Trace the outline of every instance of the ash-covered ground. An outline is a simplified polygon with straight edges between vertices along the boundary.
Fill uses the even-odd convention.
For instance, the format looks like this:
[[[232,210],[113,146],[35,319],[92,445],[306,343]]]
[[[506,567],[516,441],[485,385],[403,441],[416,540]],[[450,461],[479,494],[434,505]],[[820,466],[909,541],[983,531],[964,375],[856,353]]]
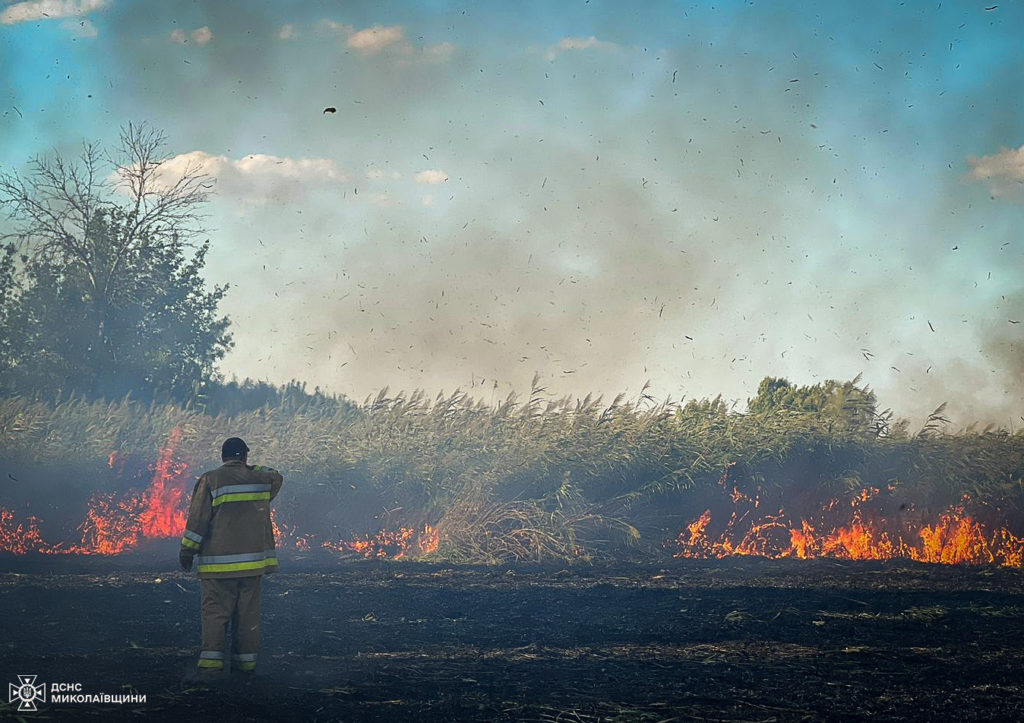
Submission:
[[[601,721],[731,720],[756,721],[897,719],[1024,720],[1024,575],[1020,569],[945,566],[900,562],[776,561],[746,558],[712,561],[670,560],[660,565],[469,567],[407,562],[342,561],[322,556],[283,560],[283,571],[265,580],[263,641],[259,678],[246,684],[229,679],[206,688],[187,681],[198,645],[198,580],[172,569],[173,549],[164,557],[6,557],[0,561],[0,619],[5,620],[0,667],[1,680],[17,684],[19,675],[36,675],[36,683],[79,683],[84,693],[144,693],[146,703],[117,705],[37,703],[38,713],[18,712],[16,703],[0,708],[3,717],[81,720],[467,720]]]

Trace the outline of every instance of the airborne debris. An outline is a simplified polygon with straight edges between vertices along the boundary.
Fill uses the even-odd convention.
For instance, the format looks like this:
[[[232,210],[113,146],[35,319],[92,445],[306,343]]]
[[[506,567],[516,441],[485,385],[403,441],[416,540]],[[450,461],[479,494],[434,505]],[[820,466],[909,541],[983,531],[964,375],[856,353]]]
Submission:
[[[337,111],[336,107],[330,106],[325,108],[324,107],[323,114],[331,113],[332,114],[337,112]]]

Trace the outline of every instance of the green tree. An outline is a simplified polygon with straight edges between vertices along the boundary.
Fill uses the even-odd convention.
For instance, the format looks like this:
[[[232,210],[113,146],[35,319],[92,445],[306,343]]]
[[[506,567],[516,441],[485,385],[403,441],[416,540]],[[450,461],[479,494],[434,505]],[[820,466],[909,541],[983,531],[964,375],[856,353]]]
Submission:
[[[214,365],[231,346],[227,317],[219,317],[216,310],[228,286],[206,289],[201,274],[210,242],[194,243],[201,230],[199,209],[206,201],[213,181],[193,166],[171,174],[161,132],[131,124],[122,130],[119,150],[110,157],[96,144],[86,144],[80,157],[72,162],[59,155],[31,160],[26,174],[0,172],[0,204],[6,207],[15,230],[7,236],[12,243],[0,268],[0,313],[7,332],[0,350],[0,384],[5,392],[48,396],[71,393],[108,398],[129,394],[145,399],[188,401],[214,373]],[[22,255],[13,257],[14,246]]]
[[[784,378],[765,377],[759,385],[757,395],[748,401],[748,412],[752,414],[779,413],[802,414],[815,417],[827,424],[830,430],[883,435],[889,431],[891,411],[878,412],[876,396],[867,386],[860,386],[860,375],[852,380],[845,382],[830,380],[814,385],[798,387]]]

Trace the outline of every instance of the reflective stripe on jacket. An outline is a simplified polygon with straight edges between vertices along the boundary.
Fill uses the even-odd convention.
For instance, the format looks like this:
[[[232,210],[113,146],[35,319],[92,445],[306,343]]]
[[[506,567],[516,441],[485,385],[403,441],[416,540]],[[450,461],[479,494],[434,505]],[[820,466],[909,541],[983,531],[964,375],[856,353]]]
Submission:
[[[197,554],[199,578],[226,578],[260,575],[277,570],[275,544],[270,517],[270,503],[282,487],[283,477],[277,471],[267,467],[245,465],[239,460],[232,460],[200,477],[193,492],[186,527],[181,542],[182,549]]]

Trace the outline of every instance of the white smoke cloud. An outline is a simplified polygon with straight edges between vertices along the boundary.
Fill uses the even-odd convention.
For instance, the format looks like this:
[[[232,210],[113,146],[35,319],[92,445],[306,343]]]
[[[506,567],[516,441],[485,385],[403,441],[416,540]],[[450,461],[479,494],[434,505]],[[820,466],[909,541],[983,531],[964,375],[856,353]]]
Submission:
[[[354,26],[341,23],[328,19],[324,19],[320,21],[319,26],[322,31],[347,37],[355,32]]]
[[[201,46],[208,44],[213,38],[213,34],[208,26],[203,26],[205,27],[198,28],[192,31],[191,36],[193,41],[197,44]]]
[[[211,30],[208,26],[206,26],[192,30],[188,36],[185,31],[181,29],[176,29],[169,34],[169,39],[173,42],[184,45],[188,42],[189,36],[193,42],[200,46],[204,46],[213,40],[213,34]]]
[[[281,26],[277,33],[277,37],[282,40],[291,40],[297,38],[297,30],[293,24],[286,24]]]
[[[107,0],[28,0],[30,1],[16,3],[5,9],[0,15],[0,24],[9,25],[37,20],[74,17],[78,17],[103,8],[107,5]]]
[[[439,185],[449,180],[449,176],[441,170],[423,170],[416,174],[414,178],[417,183],[432,185]]]
[[[607,41],[601,41],[592,35],[586,38],[570,36],[562,38],[558,43],[549,47],[546,54],[547,59],[552,60],[560,53],[566,51],[594,49],[599,49],[610,50],[618,47],[615,43]]]
[[[229,163],[240,174],[250,176],[277,177],[298,180],[306,180],[326,182],[342,182],[346,179],[333,160],[321,158],[310,158],[294,159],[263,154],[253,154]]]
[[[968,156],[967,161],[972,170],[967,174],[967,180],[988,182],[992,197],[1003,197],[1017,195],[1024,197],[1024,146],[1016,149],[1002,148],[996,154],[979,157],[973,156]]]
[[[326,19],[320,22],[320,28],[325,31],[345,38],[345,47],[355,51],[364,56],[387,56],[394,57],[400,65],[409,65],[417,63],[442,63],[451,58],[457,48],[451,42],[445,42],[417,47],[407,40],[405,28],[399,25],[391,26],[375,25],[362,29],[357,29],[353,26]]]
[[[378,54],[391,47],[402,48],[408,47],[404,37],[404,28],[400,26],[386,26],[374,25],[374,26],[352,33],[346,41],[346,46],[368,55]]]
[[[252,154],[235,160],[223,155],[213,155],[200,149],[172,157],[160,165],[156,185],[167,187],[185,175],[199,173],[215,178],[217,194],[251,202],[283,201],[294,198],[313,189],[344,182],[348,179],[333,160],[324,158],[302,158],[296,159],[265,154]],[[116,187],[120,179],[115,177],[112,181]]]

